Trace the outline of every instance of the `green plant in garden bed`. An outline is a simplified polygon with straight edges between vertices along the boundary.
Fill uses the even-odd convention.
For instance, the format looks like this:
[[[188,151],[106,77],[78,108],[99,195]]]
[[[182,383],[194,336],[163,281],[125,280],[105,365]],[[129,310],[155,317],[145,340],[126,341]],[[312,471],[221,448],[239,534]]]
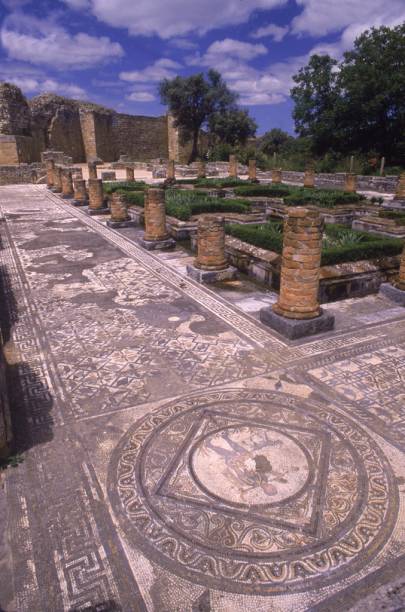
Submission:
[[[112,183],[108,182],[103,183],[103,189],[105,194],[111,194],[117,191],[125,192],[128,191],[142,191],[149,187],[144,181],[125,181],[121,182],[116,182]]]
[[[246,185],[246,181],[236,178],[226,177],[224,178],[213,178],[197,179],[195,184],[198,186],[203,187],[223,188],[230,187],[236,187],[242,185]]]
[[[144,203],[145,193],[142,191],[130,191],[128,192],[122,192],[122,195],[124,200],[129,206],[134,205],[142,207],[144,207]]]
[[[403,241],[399,239],[373,236],[365,232],[358,232],[354,230],[349,230],[343,226],[332,224],[326,226],[323,242],[321,265],[332,265],[340,263],[391,256],[401,253],[403,246]],[[283,238],[282,231],[282,224],[278,222],[256,225],[226,225],[226,233],[250,244],[281,254]]]
[[[277,185],[279,184],[271,185],[263,185],[257,184],[255,185],[244,185],[236,187],[234,190],[235,195],[245,197],[283,197],[289,195],[292,191],[291,187],[284,185]]]
[[[245,201],[220,198],[214,198],[205,196],[195,192],[172,190],[166,190],[166,210],[168,215],[172,216],[184,221],[188,220],[194,215],[205,213],[228,212],[247,213],[250,209],[250,203]]]
[[[297,188],[284,198],[284,203],[291,206],[303,206],[311,204],[321,207],[328,208],[332,208],[338,205],[353,204],[364,200],[364,196],[356,193],[349,193],[341,191]]]

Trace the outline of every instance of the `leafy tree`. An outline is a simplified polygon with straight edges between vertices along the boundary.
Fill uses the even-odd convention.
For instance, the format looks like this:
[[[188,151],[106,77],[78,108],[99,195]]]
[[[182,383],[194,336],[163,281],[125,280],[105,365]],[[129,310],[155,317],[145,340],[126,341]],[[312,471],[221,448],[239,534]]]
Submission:
[[[293,78],[296,84],[291,91],[291,96],[295,104],[293,115],[296,131],[301,137],[311,136],[313,143],[313,153],[322,154],[334,146],[336,125],[336,108],[339,98],[339,91],[337,83],[337,68],[338,62],[327,55],[323,56],[313,55],[310,59],[308,65],[301,69]]]
[[[192,148],[190,161],[194,161],[198,155],[198,140],[201,128],[207,126],[209,120],[213,115],[224,113],[235,108],[237,95],[230,91],[219,73],[214,70],[209,70],[206,79],[203,73],[196,74],[189,77],[182,77],[178,76],[173,79],[164,79],[159,86],[159,91],[162,103],[168,106],[174,117],[176,127],[180,128],[186,136],[192,139]]]
[[[366,31],[356,39],[353,50],[345,53],[338,80],[341,99],[338,118],[341,132],[341,145],[344,150],[357,150],[368,153],[376,149],[392,163],[403,163],[405,155],[405,22],[403,24],[393,28],[383,26]]]
[[[260,148],[264,153],[268,155],[272,155],[275,153],[280,154],[284,150],[290,145],[294,143],[295,139],[286,132],[278,128],[274,128],[264,134],[260,139]]]
[[[214,143],[220,142],[234,147],[237,145],[244,145],[249,138],[255,135],[257,128],[256,122],[251,118],[246,110],[231,108],[222,112],[215,112],[209,119],[208,124],[209,132]]]
[[[359,153],[368,155],[373,151],[385,156],[390,163],[400,164],[405,158],[405,23],[392,29],[384,26],[365,31],[355,40],[353,50],[346,52],[340,63],[328,56],[312,55],[307,66],[303,68],[293,77],[296,84],[290,91],[295,105],[293,114],[297,133],[301,136],[310,136],[312,140],[312,153],[321,154],[332,150],[338,154]]]

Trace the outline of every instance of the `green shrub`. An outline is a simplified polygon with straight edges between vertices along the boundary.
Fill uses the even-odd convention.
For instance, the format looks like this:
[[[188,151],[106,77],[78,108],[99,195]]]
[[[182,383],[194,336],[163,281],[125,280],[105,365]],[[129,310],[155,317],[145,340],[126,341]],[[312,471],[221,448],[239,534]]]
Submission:
[[[105,194],[111,194],[117,191],[123,192],[130,191],[142,191],[149,187],[144,181],[125,181],[121,182],[117,182],[111,183],[107,182],[103,183],[103,189]]]
[[[124,201],[129,205],[134,205],[142,207],[144,207],[144,200],[145,196],[144,192],[140,191],[134,191],[130,192],[124,192],[123,195]]]
[[[292,206],[304,206],[310,204],[326,208],[332,208],[337,205],[353,204],[364,200],[364,196],[354,193],[347,193],[342,191],[332,190],[308,189],[300,188],[284,198],[285,204]]]
[[[234,190],[235,195],[239,196],[252,197],[281,197],[289,195],[291,192],[291,188],[285,185],[262,185],[258,184],[256,185],[245,185],[237,187]]]
[[[195,215],[204,213],[225,212],[247,213],[250,208],[250,203],[242,200],[237,200],[231,199],[207,197],[206,194],[193,191],[166,190],[166,210],[168,215],[172,216],[184,221]]]
[[[278,253],[282,252],[283,237],[282,232],[282,223],[274,222],[258,225],[250,225],[230,224],[226,226],[226,233],[252,245],[271,251]]]
[[[346,246],[339,246],[322,249],[321,265],[332,265],[340,263],[378,258],[400,254],[403,247],[403,241],[399,239],[386,238],[386,239],[375,240]]]
[[[238,178],[227,177],[223,178],[211,178],[197,179],[195,183],[197,186],[204,187],[220,188],[231,187],[242,185],[246,184],[246,182]]]

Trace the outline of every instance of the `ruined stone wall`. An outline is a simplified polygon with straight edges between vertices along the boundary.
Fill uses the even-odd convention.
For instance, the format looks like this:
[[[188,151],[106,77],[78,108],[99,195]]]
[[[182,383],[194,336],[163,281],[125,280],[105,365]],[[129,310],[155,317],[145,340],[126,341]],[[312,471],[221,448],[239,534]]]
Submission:
[[[135,116],[131,115],[117,113],[113,119],[113,129],[116,157],[117,160],[121,155],[128,155],[131,159],[142,161],[159,157],[167,158],[168,154],[168,143],[167,120],[166,116],[154,117]]]
[[[0,165],[0,185],[20,184],[29,183],[36,183],[38,177],[42,174],[43,170],[42,165],[35,162],[34,164]]]
[[[394,193],[398,180],[397,176],[380,177],[363,175],[357,175],[357,185],[359,190],[370,191],[374,191],[384,193]],[[344,187],[346,173],[320,173],[315,175],[315,184],[317,187],[342,188]],[[289,182],[303,183],[304,179],[304,172],[299,172],[282,170],[282,180]],[[270,177],[270,173],[262,173],[261,176],[267,175]]]
[[[78,110],[65,107],[58,108],[50,123],[48,130],[48,145],[51,149],[60,150],[72,158],[77,162],[85,162],[85,154],[79,114]]]

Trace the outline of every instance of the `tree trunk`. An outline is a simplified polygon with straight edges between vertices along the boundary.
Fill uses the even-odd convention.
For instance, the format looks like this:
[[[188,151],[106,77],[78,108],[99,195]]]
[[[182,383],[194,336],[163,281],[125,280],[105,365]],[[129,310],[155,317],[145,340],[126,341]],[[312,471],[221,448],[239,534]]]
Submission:
[[[198,145],[199,129],[195,130],[194,129],[193,135],[192,148],[189,160],[189,164],[193,162],[197,159],[198,155]]]

